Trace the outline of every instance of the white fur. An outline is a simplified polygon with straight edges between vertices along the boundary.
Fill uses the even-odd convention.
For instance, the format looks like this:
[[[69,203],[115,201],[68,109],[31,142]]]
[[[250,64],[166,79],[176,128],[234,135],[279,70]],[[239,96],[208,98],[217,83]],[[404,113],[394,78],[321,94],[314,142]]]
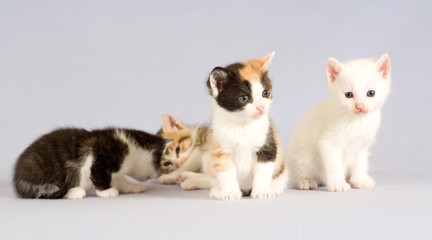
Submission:
[[[81,199],[86,196],[86,190],[80,187],[72,187],[74,188],[70,188],[64,197],[64,198],[69,199]]]
[[[301,119],[295,130],[289,146],[287,158],[290,174],[290,184],[294,187],[301,189],[315,189],[320,185],[327,185],[328,191],[346,191],[352,187],[359,188],[369,188],[374,186],[374,180],[368,175],[368,149],[374,141],[381,119],[381,108],[390,90],[390,74],[385,79],[378,70],[377,62],[370,59],[361,59],[348,62],[344,64],[339,63],[334,59],[329,59],[329,63],[341,70],[333,82],[329,76],[328,84],[332,97],[318,104]],[[359,113],[355,106],[359,103],[365,104],[364,113]],[[377,94],[373,97],[367,97],[368,90],[375,90]],[[354,98],[346,98],[344,92],[353,92]]]
[[[213,98],[212,129],[212,137],[221,144],[224,152],[230,154],[231,158],[232,166],[230,170],[226,172],[215,173],[216,177],[210,193],[211,197],[218,199],[225,200],[239,199],[241,195],[240,189],[245,190],[250,190],[254,193],[253,197],[257,198],[270,197],[276,195],[276,191],[273,190],[271,184],[274,168],[274,164],[257,164],[257,157],[256,153],[265,143],[270,124],[268,113],[272,99],[262,98],[263,85],[258,81],[252,83],[252,90],[254,102],[246,105],[242,111],[230,112],[219,106]],[[210,153],[206,153],[204,160],[207,164],[211,164]],[[256,107],[264,105],[264,112],[260,115]],[[277,191],[280,194],[282,190]]]

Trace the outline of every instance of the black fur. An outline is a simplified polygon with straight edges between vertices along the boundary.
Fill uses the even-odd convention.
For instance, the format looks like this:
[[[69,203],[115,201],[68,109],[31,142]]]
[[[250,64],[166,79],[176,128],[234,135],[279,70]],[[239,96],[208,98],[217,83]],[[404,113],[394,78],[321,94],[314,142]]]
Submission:
[[[272,128],[269,128],[266,139],[266,143],[261,147],[257,153],[257,161],[260,162],[266,162],[275,161],[277,153],[277,146],[274,139],[273,135],[273,131]]]
[[[102,190],[110,188],[111,174],[119,171],[123,162],[125,157],[129,153],[128,145],[115,137],[115,129],[109,129],[89,131],[82,129],[67,128],[56,130],[41,137],[30,145],[19,157],[15,166],[14,177],[14,182],[15,190],[18,196],[24,198],[62,198],[67,192],[71,188],[79,185],[80,169],[86,157],[92,154],[95,159],[91,167],[91,175],[90,179],[98,190]],[[139,146],[148,150],[154,150],[153,163],[156,170],[160,167],[159,163],[166,141],[162,138],[140,131],[135,130],[121,129],[129,139],[133,140]]]
[[[218,94],[216,98],[217,104],[229,111],[240,111],[249,103],[253,102],[253,101],[250,83],[247,81],[242,81],[238,71],[244,67],[242,63],[237,63],[228,66],[225,68],[218,67],[213,70],[212,73],[216,81],[216,86],[218,90]],[[249,101],[244,103],[238,99],[242,96],[249,96]],[[212,94],[212,89],[210,85],[210,77],[207,82],[207,85],[211,94]]]

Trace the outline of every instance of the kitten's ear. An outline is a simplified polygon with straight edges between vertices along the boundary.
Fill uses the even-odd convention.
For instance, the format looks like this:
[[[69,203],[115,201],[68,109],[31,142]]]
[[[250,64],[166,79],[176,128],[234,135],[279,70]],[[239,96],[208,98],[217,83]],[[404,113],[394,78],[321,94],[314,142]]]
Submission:
[[[181,130],[186,128],[186,126],[180,121],[172,116],[168,114],[164,114],[162,117],[162,131],[165,132],[171,132]]]
[[[224,85],[227,81],[228,79],[228,75],[224,68],[219,67],[215,67],[217,68],[214,68],[208,80],[207,85],[209,89],[210,93],[213,97],[216,97],[222,90]]]
[[[380,57],[376,62],[376,65],[378,70],[382,75],[383,78],[388,79],[388,78],[390,75],[391,67],[390,58],[388,54],[386,53]]]
[[[341,63],[334,58],[330,57],[327,61],[326,67],[327,71],[327,77],[329,82],[334,82],[336,78],[336,77],[341,71],[343,66],[342,63]]]
[[[273,52],[269,54],[262,59],[263,65],[262,63],[262,68],[265,70],[267,70],[275,54],[275,52]]]

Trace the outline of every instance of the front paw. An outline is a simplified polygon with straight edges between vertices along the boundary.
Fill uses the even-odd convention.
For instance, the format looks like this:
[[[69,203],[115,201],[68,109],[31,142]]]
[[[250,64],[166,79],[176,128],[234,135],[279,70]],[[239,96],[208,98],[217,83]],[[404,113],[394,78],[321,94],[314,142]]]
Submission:
[[[239,189],[223,190],[217,189],[213,187],[210,192],[210,196],[213,198],[220,200],[237,200],[241,198],[242,197],[242,193]]]
[[[176,177],[168,174],[165,174],[163,175],[158,178],[158,183],[163,184],[176,184]]]
[[[350,182],[353,187],[359,189],[365,189],[372,188],[375,186],[375,182],[373,178],[369,176],[366,176],[366,177],[358,179],[351,179]]]
[[[120,192],[125,193],[141,193],[146,191],[146,189],[143,185],[139,184],[134,184],[130,183],[122,189],[120,189]]]
[[[331,182],[327,184],[327,187],[328,191],[335,192],[342,192],[347,191],[351,189],[351,187],[347,182],[343,181],[339,182]]]
[[[274,197],[281,194],[283,192],[279,191],[279,192],[273,189],[269,188],[267,189],[253,189],[250,196],[254,199],[266,199]]]
[[[106,198],[113,197],[117,197],[119,194],[117,189],[115,188],[108,188],[110,189],[102,190],[103,191],[96,190],[96,195],[100,197]]]

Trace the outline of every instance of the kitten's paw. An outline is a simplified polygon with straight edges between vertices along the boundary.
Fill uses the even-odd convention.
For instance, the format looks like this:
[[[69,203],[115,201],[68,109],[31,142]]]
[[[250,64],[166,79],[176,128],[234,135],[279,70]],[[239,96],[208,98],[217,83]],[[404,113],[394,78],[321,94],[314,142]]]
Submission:
[[[253,189],[250,196],[255,199],[266,199],[274,197],[277,195],[275,190],[273,189],[257,189],[259,190]]]
[[[173,176],[168,174],[165,174],[161,176],[158,179],[158,183],[163,184],[176,184],[176,177]]]
[[[361,189],[365,189],[372,188],[375,186],[375,182],[373,178],[369,176],[367,176],[361,179],[351,179],[350,182],[353,188]]]
[[[210,192],[210,196],[213,198],[220,200],[237,200],[241,198],[242,196],[242,191],[241,193],[240,189],[226,190],[222,190],[214,188],[212,188]]]
[[[139,184],[135,184],[131,183],[126,186],[124,186],[121,190],[120,188],[120,192],[125,193],[141,193],[146,191],[146,189],[143,185]]]
[[[85,195],[86,197],[86,192],[83,188],[79,187],[72,187],[74,188],[70,188],[64,197],[64,198],[69,199],[82,199]]]
[[[313,190],[317,189],[318,185],[316,181],[313,179],[307,178],[309,179],[304,179],[299,181],[298,184],[298,189],[303,190]]]
[[[340,192],[347,191],[351,189],[351,187],[346,181],[342,182],[328,183],[327,186],[328,191],[335,192]]]
[[[100,197],[106,198],[113,197],[117,197],[119,194],[118,190],[114,188],[110,188],[102,191],[96,190],[96,195]]]
[[[185,181],[185,179],[186,181],[188,177],[187,174],[180,173],[177,177],[176,180],[177,183],[181,183]]]
[[[187,179],[186,179],[182,181],[180,185],[182,189],[187,190],[196,190],[200,189],[194,184],[194,182]]]

